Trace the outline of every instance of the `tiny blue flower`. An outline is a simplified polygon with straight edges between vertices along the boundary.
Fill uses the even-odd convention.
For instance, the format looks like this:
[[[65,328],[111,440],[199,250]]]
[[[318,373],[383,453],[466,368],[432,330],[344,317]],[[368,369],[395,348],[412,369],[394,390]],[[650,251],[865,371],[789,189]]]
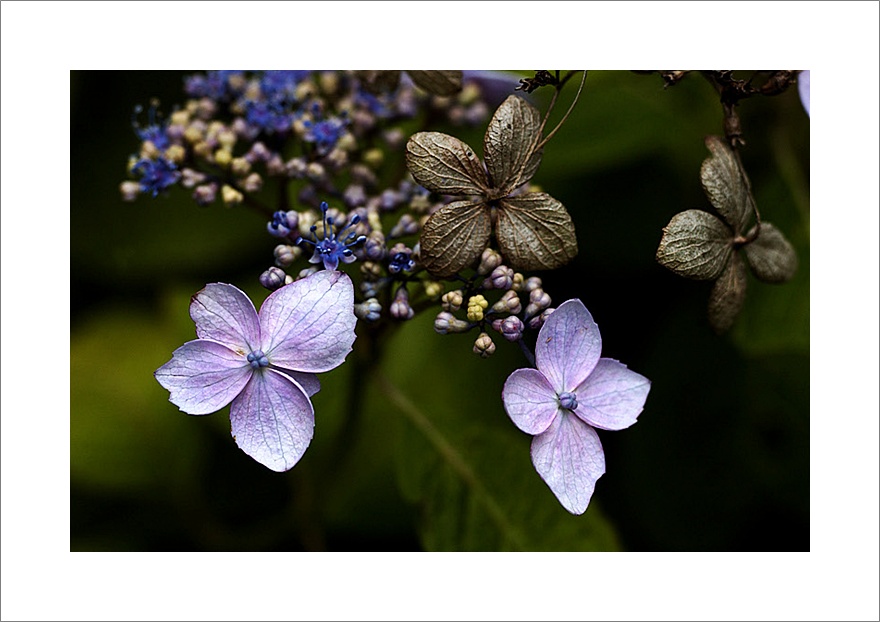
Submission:
[[[294,118],[293,114],[289,111],[287,103],[282,100],[274,100],[260,101],[246,100],[245,105],[246,119],[248,124],[264,131],[269,134],[276,133],[282,133],[290,129]]]
[[[335,145],[345,132],[347,124],[347,120],[343,118],[334,118],[322,120],[316,122],[310,121],[304,121],[303,125],[307,129],[302,139],[308,142],[315,143],[319,153],[325,154],[332,150]]]
[[[323,237],[319,241],[316,234],[317,225],[313,225],[310,230],[312,234],[313,240],[309,240],[301,237],[297,239],[296,243],[305,242],[315,246],[314,254],[309,261],[314,264],[323,263],[325,270],[336,270],[340,260],[344,263],[353,263],[356,259],[350,247],[363,242],[367,237],[363,235],[359,236],[354,232],[348,231],[360,221],[360,215],[354,215],[345,227],[339,227],[334,231],[335,224],[332,217],[326,215],[329,208],[327,202],[322,202],[320,206],[323,214]]]
[[[232,94],[232,90],[229,83],[229,78],[243,73],[241,71],[231,70],[221,70],[219,71],[209,71],[204,75],[193,75],[185,78],[184,90],[190,97],[207,97],[216,100],[221,100]]]
[[[131,169],[133,173],[141,175],[140,184],[141,193],[151,193],[154,198],[162,191],[175,184],[181,178],[181,174],[177,169],[174,163],[169,161],[162,157],[155,160],[147,159],[141,159]]]
[[[298,213],[292,210],[290,211],[276,211],[273,215],[272,221],[267,224],[267,229],[270,235],[281,238],[286,237],[292,230],[296,229],[298,222]]]
[[[411,271],[415,266],[415,262],[411,257],[411,253],[407,251],[402,251],[396,253],[390,258],[388,268],[389,273],[393,274],[397,274],[401,272]]]
[[[297,85],[312,73],[308,70],[271,70],[264,72],[260,81],[260,89],[262,93],[267,99],[274,100],[282,100],[292,101],[295,97],[295,93]]]
[[[170,146],[170,142],[167,132],[167,125],[156,120],[156,114],[157,110],[155,105],[151,106],[148,112],[148,125],[144,127],[140,126],[137,117],[144,109],[139,105],[135,107],[132,117],[132,125],[135,132],[139,139],[143,141],[150,141],[158,150],[165,150]]]

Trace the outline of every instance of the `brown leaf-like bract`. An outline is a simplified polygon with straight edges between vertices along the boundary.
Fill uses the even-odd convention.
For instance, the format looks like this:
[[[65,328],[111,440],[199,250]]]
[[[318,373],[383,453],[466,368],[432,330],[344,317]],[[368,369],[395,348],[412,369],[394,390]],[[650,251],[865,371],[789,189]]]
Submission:
[[[562,203],[545,193],[528,193],[523,195],[501,199],[497,206],[496,236],[500,250],[510,267],[519,270],[554,269],[566,264],[576,256],[578,251],[573,222]]]
[[[701,164],[701,181],[706,194],[712,204],[721,216],[731,227],[737,235],[741,234],[752,210],[748,193],[744,178],[731,147],[721,138],[709,135],[706,139],[706,146],[713,155]]]
[[[444,96],[452,95],[462,90],[462,71],[458,70],[407,70],[407,73],[416,85],[426,91],[435,95]]]
[[[444,206],[433,213],[425,223],[420,239],[420,263],[433,275],[440,278],[450,277],[475,262],[480,256],[488,244],[491,230],[491,219],[489,206],[481,201],[457,201]]]
[[[441,194],[458,195],[485,195],[488,185],[486,174],[478,157],[468,145],[458,139],[443,133],[435,132],[419,132],[410,137],[406,147],[406,158],[407,166],[415,181],[430,191]]]
[[[484,160],[489,173],[491,185],[505,195],[532,178],[541,162],[542,150],[533,151],[532,147],[541,139],[541,116],[540,111],[521,97],[510,95],[496,110],[488,126],[484,139]]]
[[[745,265],[738,253],[734,253],[726,268],[715,283],[709,298],[708,313],[710,323],[715,331],[720,334],[727,331],[732,325],[744,302],[747,282]]]
[[[749,263],[754,273],[760,280],[770,283],[782,283],[791,279],[797,270],[798,262],[796,253],[792,245],[778,229],[770,223],[761,222],[758,238],[745,246],[744,250]],[[749,235],[755,233],[753,228]]]
[[[728,226],[715,216],[700,210],[688,210],[675,215],[670,222],[663,230],[663,235],[656,256],[659,263],[679,275],[698,280],[716,279],[726,267],[732,253],[732,234]]]

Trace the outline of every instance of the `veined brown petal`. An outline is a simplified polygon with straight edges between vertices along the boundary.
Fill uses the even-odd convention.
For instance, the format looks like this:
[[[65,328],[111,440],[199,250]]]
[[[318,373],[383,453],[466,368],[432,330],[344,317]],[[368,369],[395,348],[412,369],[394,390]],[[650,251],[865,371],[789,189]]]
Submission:
[[[532,146],[540,140],[541,115],[539,110],[522,98],[512,94],[496,110],[488,126],[484,139],[484,157],[492,186],[503,191],[505,195],[517,187],[529,181],[535,173],[541,161],[542,150],[532,152]]]
[[[429,93],[441,96],[450,96],[462,90],[462,70],[407,70],[407,73],[416,85]]]
[[[496,236],[501,252],[510,267],[519,270],[552,269],[566,264],[577,255],[578,249],[572,220],[562,203],[545,193],[528,193],[520,196],[506,198],[499,201],[497,209]]]
[[[790,243],[780,231],[773,225],[767,222],[761,222],[758,238],[744,247],[745,254],[754,273],[760,280],[770,283],[781,283],[790,280],[796,271],[798,263],[796,252]]]
[[[406,149],[406,158],[407,166],[415,181],[429,190],[440,194],[457,195],[485,195],[488,185],[486,174],[478,157],[468,145],[456,138],[439,132],[419,132],[410,137]]]
[[[660,264],[682,276],[699,280],[715,279],[720,275],[728,263],[732,250],[732,234],[727,225],[714,215],[700,210],[688,210],[675,215],[670,222],[663,230],[663,235],[655,257]]]
[[[726,268],[714,284],[708,303],[708,316],[713,329],[719,334],[727,331],[732,325],[744,302],[747,282],[745,265],[738,253],[734,253]]]
[[[433,275],[440,278],[450,277],[475,262],[480,256],[488,244],[491,230],[490,210],[487,204],[481,201],[456,201],[439,209],[430,216],[423,229],[420,240],[420,263]]]
[[[745,180],[732,150],[725,140],[717,136],[708,136],[705,144],[713,155],[701,164],[701,181],[706,194],[713,206],[737,235],[742,233],[752,211]]]

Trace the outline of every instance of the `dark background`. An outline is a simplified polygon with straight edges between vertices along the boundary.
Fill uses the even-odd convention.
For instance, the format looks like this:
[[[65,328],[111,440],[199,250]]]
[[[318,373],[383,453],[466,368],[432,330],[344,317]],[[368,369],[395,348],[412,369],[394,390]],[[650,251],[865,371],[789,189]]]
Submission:
[[[747,145],[742,155],[764,220],[775,223],[797,248],[801,267],[786,285],[764,285],[750,275],[746,305],[729,335],[715,336],[705,319],[710,284],[684,280],[653,260],[663,226],[682,209],[709,208],[698,179],[705,134],[721,133],[721,110],[712,87],[696,73],[665,91],[660,76],[621,72],[592,72],[574,114],[547,147],[534,182],[565,204],[575,221],[580,253],[571,266],[542,276],[555,305],[573,296],[583,300],[602,329],[603,355],[620,360],[652,380],[652,390],[638,424],[624,431],[600,433],[608,466],[585,517],[568,517],[530,467],[527,438],[512,428],[499,399],[506,375],[525,363],[516,349],[500,341],[497,355],[483,362],[470,354],[472,335],[439,337],[431,329],[431,312],[412,321],[387,347],[386,371],[479,468],[521,529],[539,529],[544,516],[558,537],[535,540],[534,549],[591,548],[564,535],[585,524],[595,525],[595,548],[655,551],[809,551],[809,120],[794,89],[776,97],[747,99],[740,108]],[[345,366],[321,378],[325,389],[316,397],[317,433],[304,459],[288,474],[271,473],[238,450],[229,435],[228,408],[204,419],[180,413],[151,375],[195,331],[187,313],[188,298],[210,281],[234,282],[259,302],[265,294],[255,279],[271,262],[275,240],[265,234],[265,221],[243,210],[196,206],[181,187],[167,196],[123,204],[117,188],[139,143],[130,126],[133,106],[158,98],[166,111],[185,100],[180,72],[71,72],[71,549],[76,550],[396,550],[496,548],[471,519],[473,500],[429,471],[413,477],[419,446],[383,392],[370,384],[354,397],[366,405],[354,433],[347,436],[351,373]],[[492,453],[481,437],[501,438],[518,450],[483,468],[479,462]],[[477,147],[483,130],[448,130]]]

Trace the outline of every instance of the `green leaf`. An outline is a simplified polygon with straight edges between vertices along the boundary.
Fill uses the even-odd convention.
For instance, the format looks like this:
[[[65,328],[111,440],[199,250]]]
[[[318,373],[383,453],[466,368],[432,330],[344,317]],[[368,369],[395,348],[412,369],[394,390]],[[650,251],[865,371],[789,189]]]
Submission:
[[[501,396],[504,374],[487,367],[486,361],[466,354],[470,347],[467,338],[431,334],[430,317],[421,316],[406,324],[388,347],[395,355],[384,362],[385,373],[369,386],[375,391],[368,399],[383,404],[384,416],[398,418],[398,435],[396,439],[397,476],[403,495],[421,508],[420,535],[427,550],[528,550],[541,551],[616,550],[619,546],[614,531],[603,516],[596,496],[584,516],[573,516],[564,510],[533,468],[530,457],[530,437],[518,431],[504,412]],[[505,363],[501,350],[492,358],[495,364]],[[454,367],[439,366],[437,361],[456,360]],[[513,348],[506,353],[519,355]]]
[[[670,222],[663,230],[663,235],[656,256],[659,263],[679,275],[698,280],[716,279],[725,268],[732,252],[732,239],[730,230],[722,221],[713,215],[700,210],[688,210],[674,216]]]
[[[523,195],[503,199],[498,202],[496,230],[496,235],[501,252],[511,267],[517,270],[555,269],[569,263],[577,254],[578,250],[573,221],[562,203],[545,193],[528,193]]]
[[[406,147],[406,160],[407,166],[415,181],[427,189],[436,193],[454,195],[483,195],[487,190],[488,182],[481,162],[474,152],[468,145],[456,138],[439,132],[419,132],[410,137]]]
[[[520,97],[511,94],[496,110],[487,128],[484,140],[484,158],[493,187],[499,190],[503,196],[532,178],[541,162],[542,149],[536,151],[532,148],[541,140],[541,115],[538,109]]]
[[[732,149],[722,137],[708,136],[705,141],[707,147],[713,155],[701,164],[701,181],[707,196],[712,204],[721,216],[732,228],[736,234],[740,234],[753,210],[744,178]]]
[[[747,281],[745,266],[738,253],[734,253],[727,267],[715,283],[709,298],[708,312],[710,323],[716,332],[720,334],[727,331],[732,325],[744,304]]]
[[[434,212],[426,222],[420,238],[419,262],[434,276],[442,278],[450,277],[476,261],[488,244],[491,230],[490,212],[488,207],[484,202],[459,201],[448,204]]]
[[[450,96],[462,90],[462,71],[458,70],[406,70],[409,76],[417,86],[432,94],[442,96]]]
[[[796,252],[791,244],[779,230],[770,223],[761,222],[758,238],[744,247],[745,252],[752,270],[759,279],[768,283],[782,283],[792,278],[796,272],[798,264]],[[754,227],[749,233],[750,237],[754,232]]]

